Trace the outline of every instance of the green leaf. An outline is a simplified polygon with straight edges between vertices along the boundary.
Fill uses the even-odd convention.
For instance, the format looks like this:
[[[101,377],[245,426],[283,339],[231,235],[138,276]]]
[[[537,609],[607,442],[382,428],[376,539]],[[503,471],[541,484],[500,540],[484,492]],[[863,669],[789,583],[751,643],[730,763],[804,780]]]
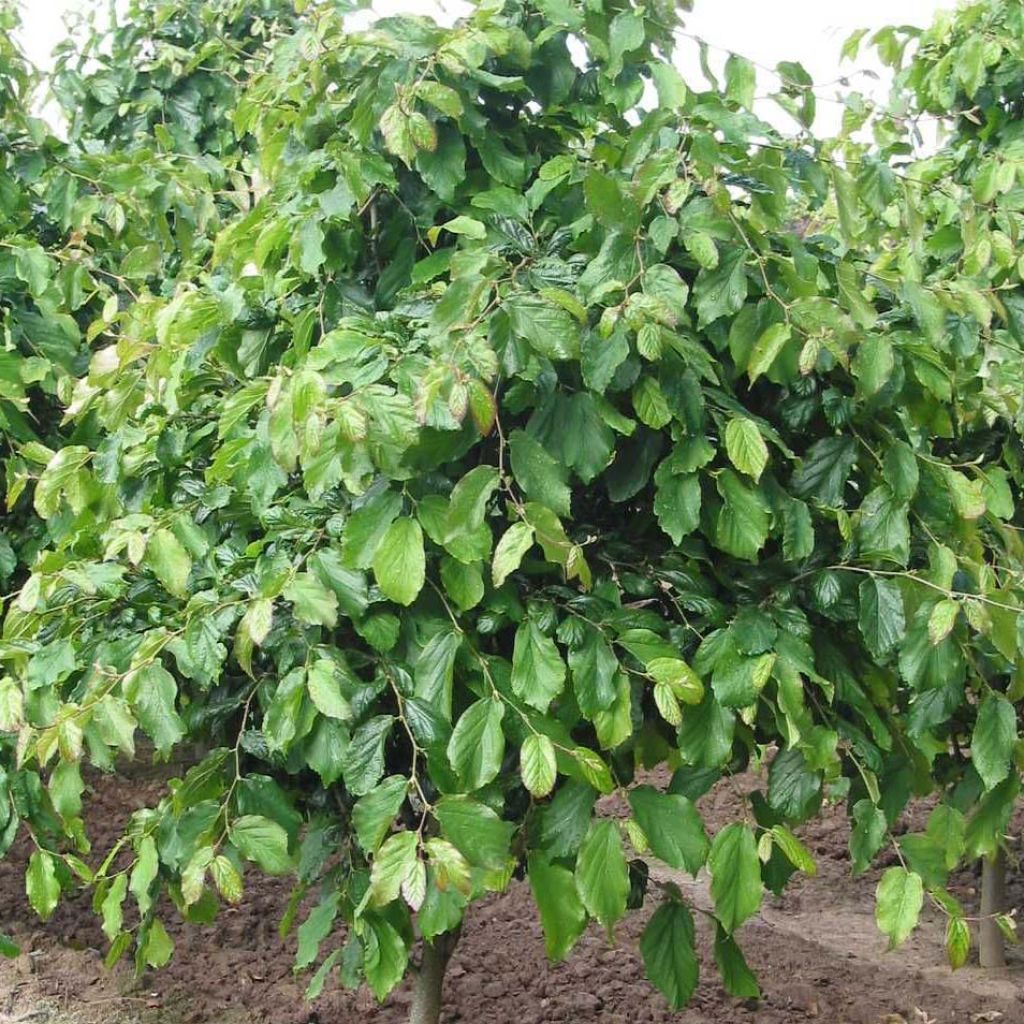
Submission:
[[[965,821],[962,812],[947,804],[939,804],[932,812],[927,822],[926,833],[943,851],[945,869],[950,870],[956,867],[964,853],[965,829]]]
[[[342,536],[342,560],[349,569],[366,569],[372,565],[374,555],[391,525],[402,510],[402,496],[394,491],[386,490],[375,496],[350,514],[345,524]]]
[[[745,417],[730,419],[725,431],[726,448],[729,459],[738,470],[752,477],[758,481],[768,462],[769,456],[767,447],[759,429],[753,421]]]
[[[303,221],[296,236],[298,264],[303,272],[311,276],[316,275],[325,260],[323,227],[314,219],[308,216]]]
[[[499,485],[499,476],[497,468],[492,466],[478,466],[461,478],[452,490],[445,525],[444,540],[446,544],[456,538],[474,535],[484,523],[488,501]]]
[[[843,233],[848,240],[856,240],[864,230],[864,221],[860,211],[857,189],[853,176],[838,165],[832,165],[832,176],[839,219]]]
[[[852,362],[852,370],[859,383],[863,397],[870,397],[877,393],[889,380],[895,367],[895,358],[891,342],[885,337],[878,335],[869,335],[860,345]]]
[[[923,884],[920,876],[902,867],[890,867],[884,872],[876,890],[876,922],[880,930],[889,937],[890,949],[900,945],[910,934],[916,926],[923,901]]]
[[[130,674],[125,683],[125,695],[133,713],[144,731],[150,736],[159,752],[166,753],[185,736],[185,726],[175,707],[178,690],[174,677],[157,662],[152,662]]]
[[[30,857],[26,873],[26,891],[30,905],[43,921],[49,920],[57,906],[60,894],[60,885],[57,879],[55,865],[55,856],[43,850],[34,850]]]
[[[897,584],[890,579],[872,576],[863,580],[859,587],[859,613],[858,622],[861,633],[869,650],[876,659],[881,661],[893,650],[905,634],[906,627],[902,592]]]
[[[437,885],[454,889],[459,895],[469,895],[472,890],[472,870],[469,863],[459,850],[447,840],[433,836],[424,843],[424,849],[430,859],[430,867],[433,878]]]
[[[646,667],[648,674],[657,682],[667,685],[679,700],[687,704],[699,704],[704,696],[704,685],[691,667],[682,659],[667,657],[656,657],[647,662]]]
[[[991,857],[1001,848],[1010,817],[1020,792],[1020,780],[1017,772],[1013,772],[999,784],[981,797],[968,821],[964,839],[965,854],[968,858]]]
[[[553,640],[545,635],[533,619],[527,619],[519,627],[516,633],[513,652],[511,683],[514,693],[531,706],[542,712],[546,711],[552,700],[562,692],[566,675],[566,667]]]
[[[298,930],[295,966],[297,970],[309,967],[318,957],[321,944],[330,934],[339,910],[340,895],[335,892],[326,895],[309,914]]]
[[[173,954],[174,948],[174,943],[160,919],[154,919],[146,932],[140,952],[143,961],[149,966],[157,969],[166,965]]]
[[[684,237],[683,243],[687,251],[696,261],[700,267],[706,270],[713,270],[719,264],[719,251],[713,238],[704,231],[688,232]]]
[[[260,815],[244,815],[231,822],[229,833],[231,841],[243,856],[254,862],[265,872],[272,875],[285,874],[292,870],[293,863],[288,851],[288,835],[280,824]]]
[[[408,779],[395,775],[383,780],[380,784],[357,800],[352,809],[352,820],[358,841],[365,853],[374,854],[391,827],[405,799],[408,789]]]
[[[102,919],[102,930],[108,941],[113,942],[122,929],[123,923],[123,905],[127,892],[128,876],[122,873],[116,876],[105,896],[100,907],[100,911]]]
[[[459,118],[463,112],[463,104],[457,91],[437,81],[426,80],[419,83],[416,88],[416,95],[450,118]]]
[[[314,625],[321,625],[331,628],[337,624],[338,601],[334,592],[326,587],[313,573],[301,572],[295,575],[284,590],[283,596],[294,604],[294,615],[299,621]]]
[[[443,230],[453,234],[465,236],[474,239],[481,240],[486,237],[486,226],[480,221],[464,215],[460,215],[431,230],[432,241],[436,241],[438,233]]]
[[[422,589],[425,581],[425,558],[423,532],[418,522],[412,518],[399,517],[388,527],[373,558],[373,568],[375,579],[386,597],[403,606],[411,605]]]
[[[415,155],[415,166],[420,175],[427,184],[439,197],[449,203],[453,200],[457,191],[465,182],[466,149],[462,133],[453,125],[441,122],[436,125],[437,131],[437,141],[435,149],[420,149]],[[436,252],[441,253],[448,251],[443,249]]]
[[[644,19],[638,14],[628,9],[618,14],[612,19],[608,32],[608,46],[609,56],[606,73],[610,79],[614,79],[623,69],[625,55],[639,48],[644,43],[645,35]]]
[[[953,628],[960,611],[961,606],[958,601],[950,599],[944,599],[937,602],[931,612],[928,622],[928,633],[930,642],[934,645],[938,645],[949,635]]]
[[[588,829],[597,795],[593,788],[586,783],[570,779],[560,786],[549,804],[542,809],[540,835],[543,848],[551,857],[565,857],[575,855]]]
[[[983,701],[979,710],[971,741],[971,759],[987,790],[992,789],[1006,778],[1010,772],[1015,747],[1018,737],[1015,707],[999,694],[990,693]]]
[[[756,978],[747,963],[733,936],[728,933],[717,923],[714,944],[714,957],[726,991],[733,997],[744,999],[760,999],[760,991]]]
[[[619,368],[629,355],[629,345],[626,332],[620,326],[605,338],[596,330],[587,332],[583,337],[580,363],[584,381],[588,387],[599,394],[604,394]]]
[[[657,91],[660,107],[672,110],[677,110],[685,103],[688,91],[684,80],[677,70],[670,64],[659,62],[651,62],[648,66]]]
[[[447,750],[450,762],[467,790],[476,790],[493,780],[499,772],[504,754],[505,744],[502,722],[504,715],[504,704],[497,699],[485,698],[472,703],[461,716],[453,731]]]
[[[709,768],[721,767],[731,757],[735,720],[734,713],[720,704],[711,693],[707,693],[700,705],[688,710],[684,716],[679,735],[679,746],[686,763]]]
[[[715,525],[715,544],[723,551],[737,558],[754,561],[767,540],[770,523],[769,509],[760,492],[749,488],[731,470],[723,470],[719,475],[717,482],[718,491],[723,500],[723,505]]]
[[[570,515],[570,490],[566,483],[566,470],[532,437],[523,431],[513,431],[508,439],[513,476],[529,498],[540,503],[559,515]]]
[[[569,666],[572,673],[573,688],[580,710],[584,716],[592,720],[599,712],[607,710],[616,698],[615,676],[619,669],[619,663],[610,645],[599,630],[587,626],[581,643],[569,652]]]
[[[435,814],[444,835],[470,863],[488,869],[499,869],[503,867],[509,855],[510,838],[515,825],[502,821],[492,809],[468,797],[444,797],[435,805]]]
[[[598,742],[602,749],[611,750],[617,748],[631,736],[633,731],[633,705],[632,690],[628,676],[621,672],[616,675],[615,687],[616,691],[615,699],[608,709],[597,713],[593,719]]]
[[[844,494],[851,471],[857,460],[856,442],[850,437],[829,437],[814,443],[803,457],[793,479],[793,488],[798,497],[813,499],[828,507],[841,507],[844,503]]]
[[[159,859],[155,841],[151,836],[146,836],[140,843],[135,865],[131,873],[129,885],[129,890],[138,903],[140,915],[145,916],[152,906],[151,886],[157,877],[159,869]]]
[[[687,1004],[696,990],[699,974],[699,966],[695,949],[695,929],[691,913],[682,903],[672,900],[662,904],[655,912],[645,928],[640,941],[640,950],[647,976],[652,983],[665,997],[672,1009],[679,1010]]]
[[[178,539],[169,529],[157,529],[147,542],[145,555],[146,563],[168,592],[177,597],[184,597],[187,592],[187,583],[192,567],[191,556]]]
[[[7,935],[0,931],[0,955],[8,959],[15,959],[21,954],[21,948]]]
[[[770,678],[775,664],[775,655],[771,653],[749,657],[734,651],[725,653],[719,660],[712,677],[712,686],[719,701],[724,708],[746,708],[756,701]]]
[[[692,802],[684,796],[660,792],[649,786],[640,786],[629,793],[629,802],[637,822],[643,831],[654,854],[666,864],[678,870],[684,870],[695,876],[704,865],[708,855],[709,845],[701,816]]]
[[[528,857],[527,872],[531,888],[538,910],[544,935],[546,953],[550,960],[555,962],[565,959],[585,930],[587,922],[587,914],[577,892],[573,874],[566,868],[551,862],[538,852],[531,852]]]
[[[455,659],[462,642],[461,634],[453,629],[442,629],[429,640],[420,652],[415,665],[415,695],[437,710],[447,722],[451,720],[453,677]]]
[[[402,159],[407,167],[411,167],[416,155],[417,147],[414,137],[411,121],[411,115],[405,112],[400,105],[394,104],[386,109],[381,116],[379,125],[387,150]]]
[[[822,781],[819,773],[810,769],[804,754],[800,749],[791,748],[776,755],[769,770],[768,802],[773,809],[789,820],[800,821],[807,819],[818,810]]]
[[[859,512],[859,534],[861,553],[865,558],[884,560],[906,565],[909,559],[910,543],[910,532],[907,505],[899,500],[883,485],[871,491],[865,498]]]
[[[665,264],[653,264],[644,270],[641,280],[644,293],[658,300],[669,316],[658,316],[663,321],[673,326],[687,317],[687,306],[689,295],[689,288],[675,269]]]
[[[965,965],[969,954],[971,941],[970,929],[966,921],[961,917],[951,917],[947,924],[945,939],[945,945],[948,961],[952,970],[956,970]]]
[[[408,947],[402,935],[391,922],[384,917],[367,913],[362,919],[363,968],[367,982],[377,999],[382,1001],[399,983],[406,972],[408,964]]]
[[[384,745],[394,723],[393,717],[389,715],[377,715],[363,723],[352,735],[351,740],[341,754],[343,776],[348,790],[356,796],[363,796],[376,786],[384,773]]]
[[[628,231],[636,226],[639,211],[637,205],[623,191],[615,178],[593,168],[584,179],[584,193],[587,209],[599,223],[610,229]]]
[[[251,674],[251,660],[253,648],[262,645],[269,633],[273,620],[273,601],[268,598],[255,598],[249,602],[240,624],[236,642],[236,651],[244,668]]]
[[[984,38],[976,35],[968,35],[964,43],[951,52],[956,55],[955,68],[956,76],[963,86],[968,98],[972,99],[984,83],[986,75],[986,50]]]
[[[590,830],[580,849],[576,862],[575,875],[576,887],[582,902],[588,912],[609,930],[624,915],[629,888],[628,870],[618,826],[615,822],[605,820],[592,823]]]
[[[530,733],[523,742],[520,752],[520,771],[523,784],[533,797],[540,799],[548,795],[553,789],[557,774],[556,754],[554,746],[548,737],[539,733]]]
[[[783,556],[786,561],[801,561],[811,556],[815,548],[815,533],[809,509],[805,502],[793,499],[784,505],[782,510],[783,528]]]
[[[634,388],[632,397],[634,409],[640,421],[653,430],[659,430],[666,426],[672,419],[672,412],[657,379],[650,376],[643,376]]]
[[[723,255],[717,268],[713,270],[701,270],[694,288],[700,325],[704,327],[723,317],[735,314],[741,309],[746,298],[748,287],[745,264],[747,252],[741,245]]]
[[[523,293],[510,296],[504,304],[513,334],[523,338],[540,355],[552,360],[578,359],[580,355],[580,327],[566,310],[536,295]]]
[[[756,73],[753,65],[745,58],[732,52],[727,59],[725,67],[726,91],[727,98],[748,109],[753,107],[756,82]]]
[[[711,891],[717,917],[727,932],[731,933],[758,910],[761,904],[763,890],[756,841],[750,827],[744,824],[734,823],[719,831],[713,840],[708,860],[708,867],[712,876]]]
[[[27,284],[30,292],[35,297],[40,297],[45,292],[55,268],[53,262],[40,245],[36,244],[22,246],[13,247],[16,275]]]
[[[212,861],[210,867],[210,873],[220,895],[229,903],[236,904],[240,902],[243,897],[243,886],[241,877],[232,861],[224,855],[218,855]]]
[[[63,761],[52,771],[49,788],[50,797],[56,811],[66,822],[80,815],[82,806],[81,796],[85,788],[78,762]]]
[[[369,892],[373,906],[383,906],[397,899],[407,878],[417,865],[418,833],[411,831],[400,831],[389,836],[380,848],[374,858],[372,867]]]
[[[699,525],[702,493],[698,476],[694,473],[674,474],[670,463],[666,460],[655,473],[656,490],[654,501],[654,510],[661,528],[677,546],[681,544],[684,537],[693,532]]]
[[[520,521],[512,524],[501,537],[495,549],[492,564],[492,576],[494,585],[499,588],[511,573],[518,569],[524,556],[534,543],[534,530],[528,523]]]
[[[791,330],[788,324],[774,324],[766,329],[758,339],[750,353],[747,366],[747,372],[752,386],[761,375],[768,372],[791,338]]]
[[[318,659],[308,670],[306,680],[307,689],[312,702],[321,713],[331,718],[348,721],[352,716],[352,709],[341,689],[341,678],[336,663],[328,659]]]
[[[0,677],[0,732],[18,732],[24,720],[24,696],[21,686],[13,679],[9,677]]]
[[[441,578],[446,592],[459,611],[467,611],[478,605],[485,595],[485,588],[482,571],[479,563],[465,564],[445,555],[441,564]]]
[[[774,841],[782,851],[793,866],[802,872],[812,877],[817,874],[817,866],[807,848],[791,831],[781,824],[772,826],[771,834]]]
[[[75,647],[67,640],[54,640],[34,654],[29,662],[26,677],[29,689],[34,690],[61,682],[76,669]],[[21,696],[20,689],[17,696]]]

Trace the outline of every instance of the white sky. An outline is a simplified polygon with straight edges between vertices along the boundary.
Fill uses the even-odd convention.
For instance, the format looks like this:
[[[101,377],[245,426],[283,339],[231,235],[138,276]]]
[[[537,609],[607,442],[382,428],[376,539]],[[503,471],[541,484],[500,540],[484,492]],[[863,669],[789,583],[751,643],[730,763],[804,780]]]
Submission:
[[[720,66],[727,50],[739,52],[756,62],[773,68],[781,59],[801,62],[817,83],[831,83],[841,74],[853,76],[854,86],[877,97],[885,93],[885,83],[876,84],[868,77],[855,75],[859,68],[881,69],[866,58],[840,67],[839,52],[844,39],[857,28],[876,29],[889,24],[928,25],[937,9],[954,6],[953,0],[741,0],[695,0],[695,11],[686,17],[686,29],[719,49],[712,52],[714,66]],[[46,66],[51,49],[63,37],[62,15],[86,7],[84,0],[31,0],[24,12],[25,26],[20,40],[35,63]],[[375,0],[373,7],[380,14],[410,11],[455,16],[465,9],[463,0]],[[836,129],[841,111],[837,103],[820,101],[816,128],[824,133]],[[697,76],[696,47],[687,47],[679,58],[686,76],[692,80]],[[768,76],[759,73],[759,92],[768,91]],[[835,86],[818,87],[819,97],[831,95]]]

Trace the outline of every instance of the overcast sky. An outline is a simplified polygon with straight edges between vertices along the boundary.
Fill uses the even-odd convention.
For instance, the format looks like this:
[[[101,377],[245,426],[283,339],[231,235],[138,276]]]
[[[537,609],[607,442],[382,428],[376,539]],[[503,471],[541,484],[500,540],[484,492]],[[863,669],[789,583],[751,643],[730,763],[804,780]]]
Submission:
[[[781,60],[795,60],[802,63],[817,83],[832,83],[840,73],[850,74],[861,68],[879,68],[866,59],[839,67],[839,50],[846,37],[857,28],[876,29],[889,24],[928,25],[937,9],[953,6],[955,0],[833,0],[695,0],[695,11],[687,17],[687,30],[703,38],[717,48],[720,61],[727,50],[738,51],[758,63],[772,67]],[[34,0],[26,5],[22,43],[36,63],[45,66],[50,51],[63,35],[62,14],[85,7],[85,0]],[[459,14],[466,8],[463,2],[436,3],[429,0],[376,0],[373,6],[378,13],[410,12]],[[823,132],[836,128],[840,111],[836,103],[820,102],[817,128]],[[879,96],[885,88],[863,76],[853,79],[858,88]],[[682,53],[680,59],[688,78],[696,66],[694,54]],[[818,94],[828,96],[833,86],[822,86]]]

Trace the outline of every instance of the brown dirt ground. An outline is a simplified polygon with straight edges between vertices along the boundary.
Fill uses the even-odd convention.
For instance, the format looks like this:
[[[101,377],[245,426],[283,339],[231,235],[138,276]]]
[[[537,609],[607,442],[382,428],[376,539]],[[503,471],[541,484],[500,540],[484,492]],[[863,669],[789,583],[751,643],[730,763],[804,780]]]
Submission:
[[[776,1024],[1024,1024],[1024,955],[1011,951],[1011,967],[996,973],[969,966],[953,974],[942,963],[942,922],[927,910],[920,930],[899,950],[888,953],[872,919],[877,870],[851,879],[846,852],[848,830],[844,809],[835,807],[804,829],[803,836],[819,864],[817,878],[793,880],[783,899],[768,898],[761,912],[743,927],[739,940],[761,982],[764,997],[757,1003],[734,1000],[720,988],[704,933],[702,980],[691,1006],[674,1014],[643,979],[636,944],[654,901],[619,925],[614,946],[593,928],[563,965],[548,964],[529,890],[522,882],[473,906],[446,982],[444,1024]],[[41,925],[26,908],[22,886],[26,851],[19,845],[0,866],[0,929],[13,934],[24,950],[18,960],[0,963],[0,1024],[356,1024],[399,1024],[408,1014],[409,992],[404,986],[380,1007],[365,990],[352,994],[330,984],[313,1005],[303,1001],[306,978],[292,976],[293,942],[280,942],[275,929],[288,897],[287,882],[252,877],[243,906],[226,910],[210,927],[172,927],[177,952],[169,967],[136,980],[125,964],[108,973],[102,965],[104,941],[86,894],[65,898],[51,921]],[[130,782],[122,777],[96,779],[88,818],[96,850],[105,849],[131,810],[157,800],[163,785],[160,773],[135,768]],[[753,787],[757,781],[747,777],[717,788],[701,802],[710,828],[733,819],[739,806],[738,787]],[[677,879],[697,907],[709,907],[706,880]],[[976,901],[973,875],[965,873],[954,880],[954,890],[972,906]],[[1014,905],[1024,903],[1024,879],[1010,887]]]

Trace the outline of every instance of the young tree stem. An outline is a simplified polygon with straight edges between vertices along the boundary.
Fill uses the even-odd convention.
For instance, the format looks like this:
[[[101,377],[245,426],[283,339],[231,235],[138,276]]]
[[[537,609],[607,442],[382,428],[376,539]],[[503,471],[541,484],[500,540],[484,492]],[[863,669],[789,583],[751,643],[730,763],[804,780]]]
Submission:
[[[1006,966],[1005,956],[1004,939],[994,916],[1003,913],[1006,908],[1006,861],[1005,854],[1001,849],[993,858],[983,857],[981,891],[981,917],[979,941],[979,955],[980,963],[983,968],[998,968]]]
[[[442,1005],[443,984],[448,964],[459,940],[461,928],[437,936],[433,941],[423,940],[420,966],[415,977],[413,999],[410,1012],[409,1024],[439,1024]]]

